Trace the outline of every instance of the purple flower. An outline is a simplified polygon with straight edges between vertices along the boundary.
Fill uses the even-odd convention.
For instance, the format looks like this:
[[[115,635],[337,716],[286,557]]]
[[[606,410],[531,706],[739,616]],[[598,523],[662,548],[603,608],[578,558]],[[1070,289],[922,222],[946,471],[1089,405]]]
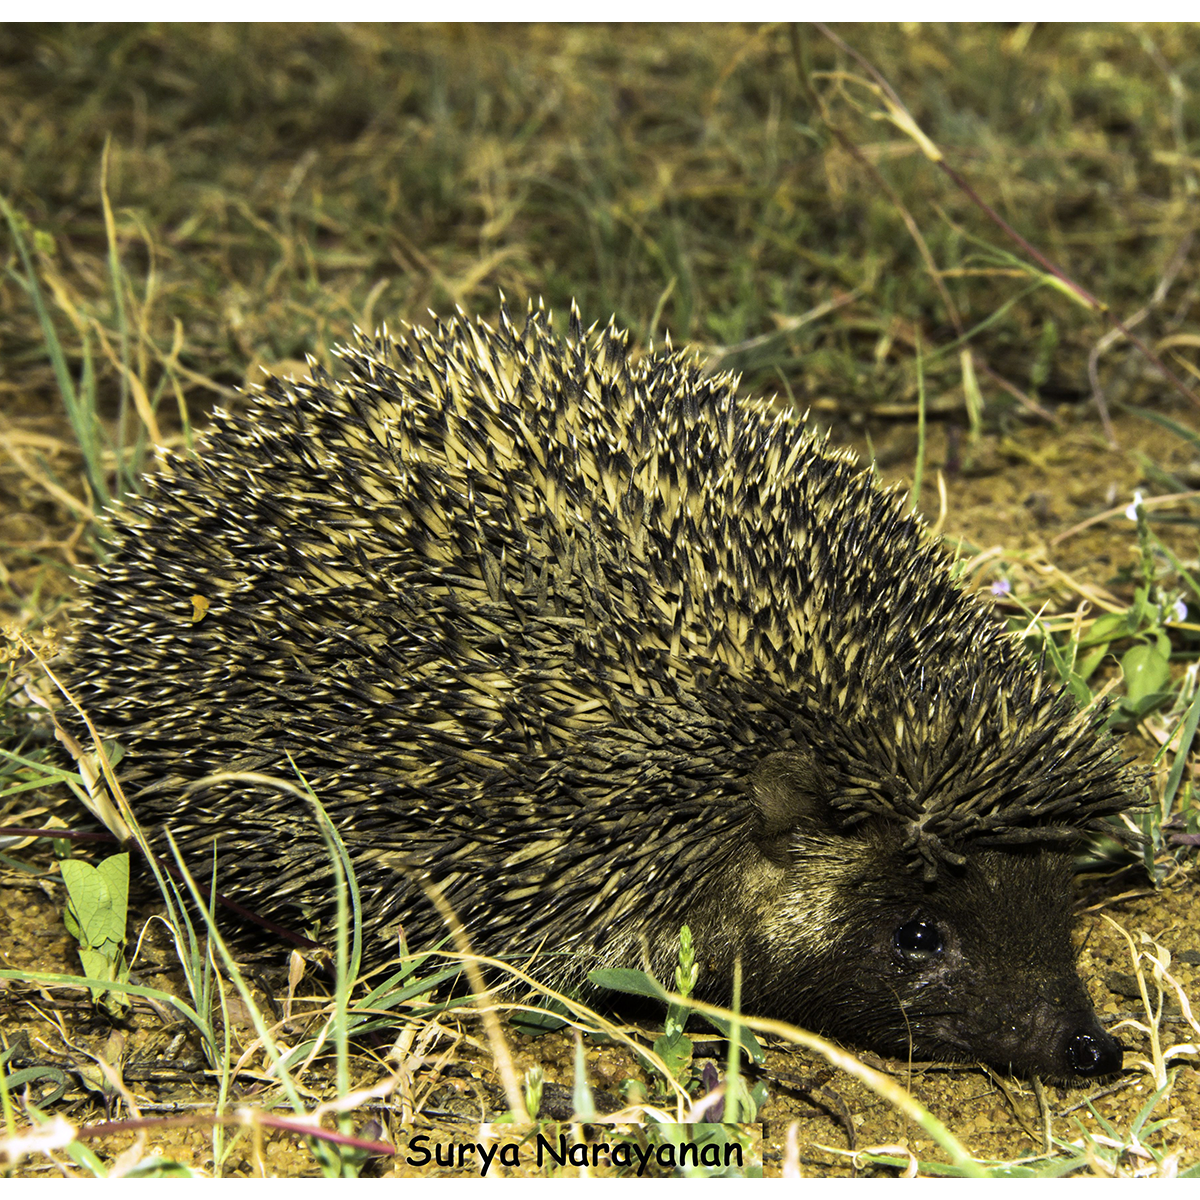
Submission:
[[[1003,597],[1009,595],[1012,589],[1010,580],[1002,578],[992,584],[990,590],[992,595],[998,597]]]

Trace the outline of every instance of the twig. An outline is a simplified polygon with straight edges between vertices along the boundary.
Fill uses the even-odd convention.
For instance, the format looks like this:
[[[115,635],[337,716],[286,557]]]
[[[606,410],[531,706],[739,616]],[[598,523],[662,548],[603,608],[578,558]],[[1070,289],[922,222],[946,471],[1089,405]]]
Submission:
[[[802,314],[785,316],[779,320],[776,328],[765,333],[732,345],[706,347],[708,357],[703,370],[704,376],[711,376],[720,370],[724,362],[730,358],[756,349],[820,319],[858,299],[861,295],[861,288],[819,304]]]
[[[1130,505],[1121,504],[1085,520],[1050,539],[1050,546],[1056,545],[1091,526],[1123,514]],[[1145,498],[1139,502],[1146,508],[1157,507],[1167,503],[1200,497],[1200,490]]]
[[[1030,411],[1053,425],[1058,425],[1058,419],[1046,408],[995,371],[984,361],[977,354],[974,358],[975,366],[984,373],[994,382]]]

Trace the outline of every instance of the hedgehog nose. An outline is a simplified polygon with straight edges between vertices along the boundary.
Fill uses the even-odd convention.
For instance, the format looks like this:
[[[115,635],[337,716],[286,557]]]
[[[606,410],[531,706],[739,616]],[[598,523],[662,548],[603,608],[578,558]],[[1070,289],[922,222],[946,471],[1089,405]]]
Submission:
[[[1120,1071],[1122,1064],[1122,1051],[1115,1039],[1099,1028],[1076,1031],[1067,1037],[1063,1047],[1066,1061],[1073,1072],[1082,1076],[1102,1076]]]

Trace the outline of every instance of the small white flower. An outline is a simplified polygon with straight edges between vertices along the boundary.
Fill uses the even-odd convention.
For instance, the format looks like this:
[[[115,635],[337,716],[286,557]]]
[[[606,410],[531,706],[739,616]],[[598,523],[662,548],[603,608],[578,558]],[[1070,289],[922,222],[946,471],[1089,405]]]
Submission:
[[[1189,612],[1184,601],[1180,598],[1172,605],[1165,619],[1166,623],[1177,623],[1185,621]]]
[[[1143,505],[1143,494],[1136,489],[1133,494],[1133,501],[1125,510],[1125,516],[1132,521],[1137,521],[1137,509]]]

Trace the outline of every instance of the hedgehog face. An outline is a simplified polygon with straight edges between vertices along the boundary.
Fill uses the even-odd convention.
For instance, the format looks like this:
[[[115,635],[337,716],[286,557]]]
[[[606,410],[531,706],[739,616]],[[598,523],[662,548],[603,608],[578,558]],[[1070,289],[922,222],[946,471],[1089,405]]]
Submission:
[[[894,877],[895,852],[877,871],[865,873],[859,884],[860,914],[845,923],[841,949],[857,965],[851,986],[873,994],[840,1022],[839,1032],[903,1056],[946,1059],[981,1058],[1017,1071],[1059,1078],[1104,1075],[1121,1069],[1121,1052],[1116,1042],[1100,1027],[1076,969],[1068,918],[1072,900],[1071,864],[1068,855],[1036,850],[986,850],[970,855],[961,869],[946,872],[933,887]]]
[[[881,820],[852,831],[840,831],[828,806],[820,800],[818,779],[798,756],[776,755],[755,773],[763,830],[762,853],[777,864],[776,897],[763,933],[766,944],[756,961],[768,963],[753,987],[755,1002],[801,1024],[900,1057],[951,1060],[981,1059],[1019,1072],[1057,1078],[1105,1075],[1121,1069],[1121,1051],[1100,1026],[1076,970],[1069,920],[1073,890],[1070,856],[1038,848],[973,850],[959,867],[943,866],[932,885],[905,861],[894,824]]]

